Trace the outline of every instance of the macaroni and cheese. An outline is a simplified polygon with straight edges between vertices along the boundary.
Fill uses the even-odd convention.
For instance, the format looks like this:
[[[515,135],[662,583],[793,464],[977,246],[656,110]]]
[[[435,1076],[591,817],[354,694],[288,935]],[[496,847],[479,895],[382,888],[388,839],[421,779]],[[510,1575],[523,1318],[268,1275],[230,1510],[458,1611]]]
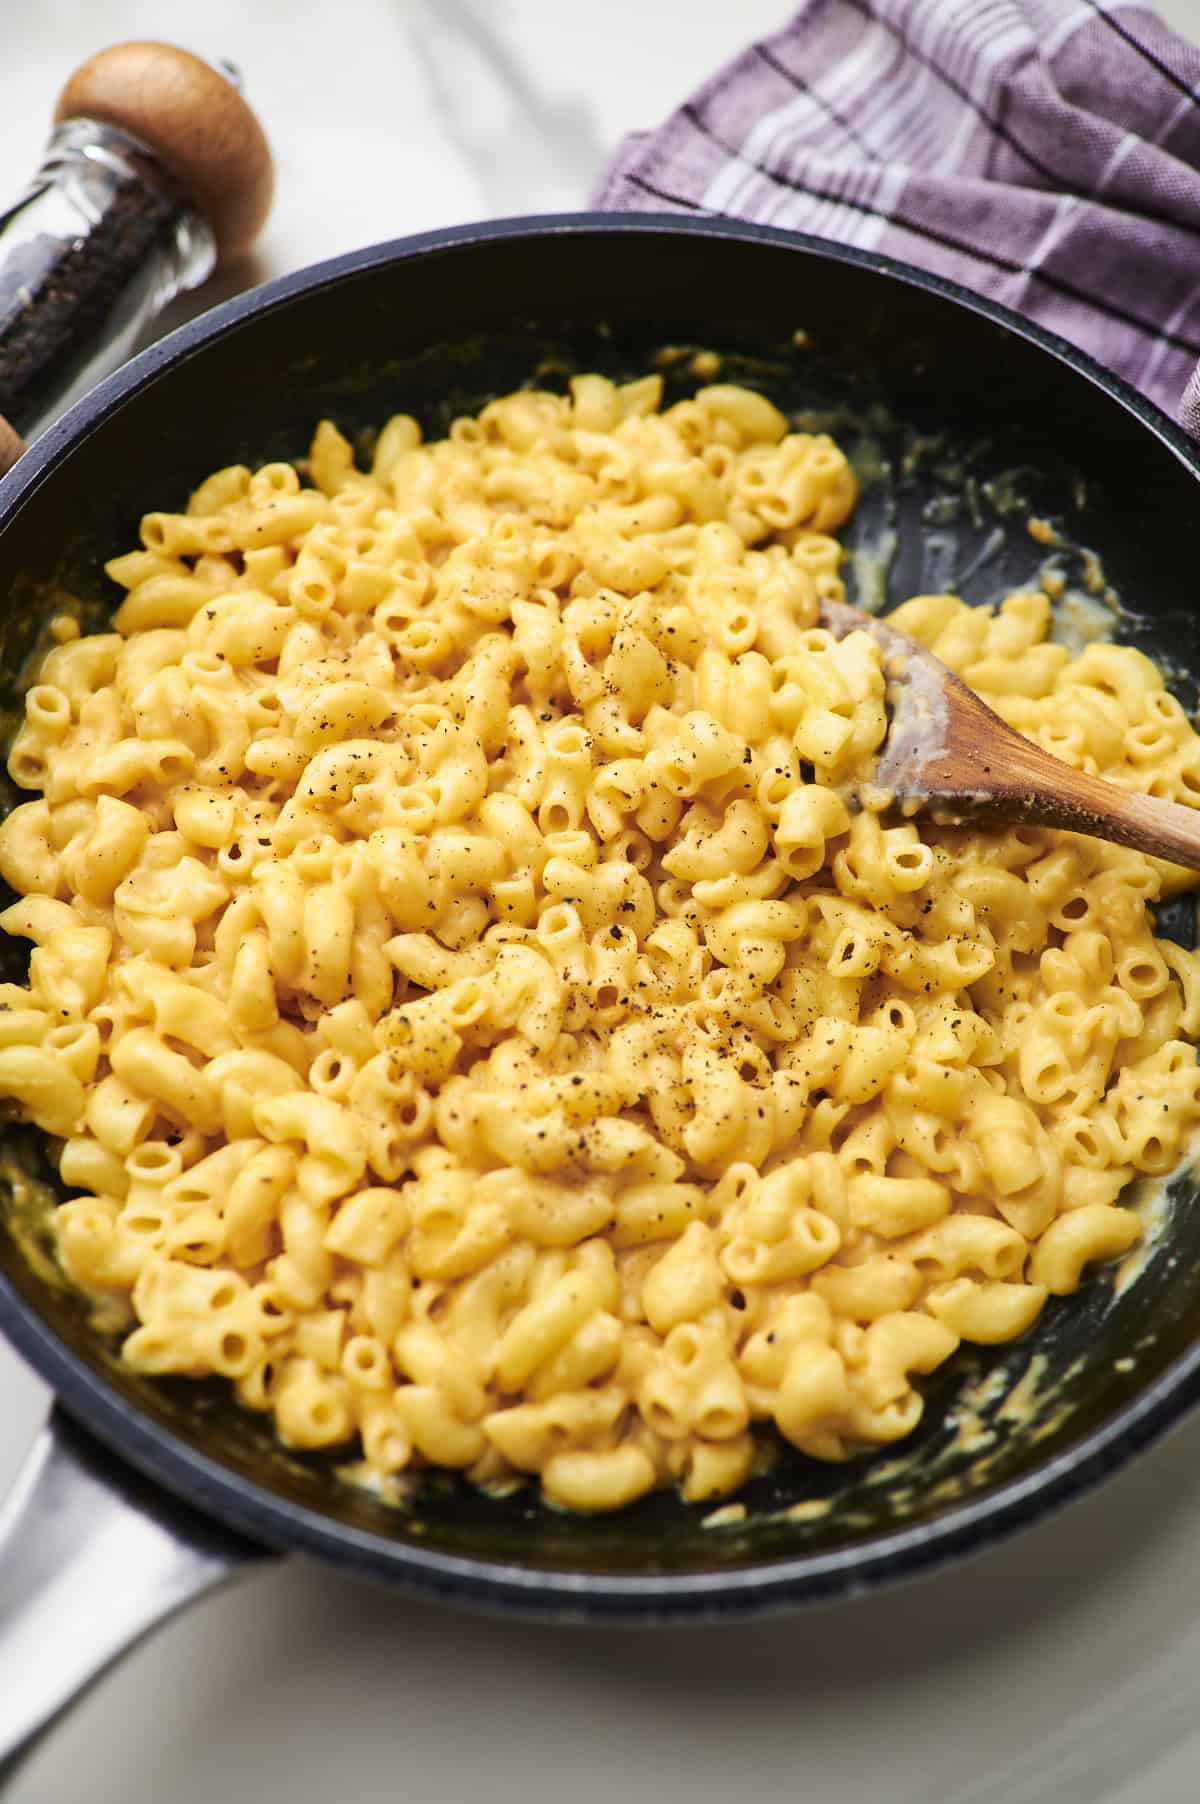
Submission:
[[[819,601],[842,595],[836,530],[856,501],[852,470],[830,438],[798,433],[762,395],[718,383],[663,411],[658,377],[620,385],[588,374],[564,394],[516,392],[426,444],[412,418],[390,419],[364,469],[332,423],[318,426],[306,464],[219,470],[179,513],[147,513],[139,547],[107,565],[125,595],[108,632],[86,636],[59,617],[8,760],[13,781],[36,794],[0,826],[0,871],[19,895],[0,926],[33,942],[28,983],[0,993],[0,1093],[60,1144],[59,1258],[72,1281],[130,1308],[123,1358],[145,1374],[224,1375],[292,1448],[347,1448],[384,1480],[419,1462],[460,1469],[484,1486],[532,1473],[558,1506],[608,1511],[666,1482],[704,1502],[735,1490],[755,1467],[757,1423],[823,1461],[908,1435],[923,1412],[919,1383],[965,1341],[1006,1342],[1140,1233],[1123,1187],[1177,1163],[1200,1115],[1200,958],[1154,935],[1147,905],[1189,880],[1172,867],[1087,837],[1024,828],[893,823],[852,803],[888,727],[878,644],[864,632],[836,641],[816,624]],[[891,617],[1043,746],[1118,783],[1191,803],[1200,795],[1200,740],[1146,657],[1099,643],[1075,657],[1049,638],[1049,598],[1029,591],[986,611],[944,594],[910,600]]]

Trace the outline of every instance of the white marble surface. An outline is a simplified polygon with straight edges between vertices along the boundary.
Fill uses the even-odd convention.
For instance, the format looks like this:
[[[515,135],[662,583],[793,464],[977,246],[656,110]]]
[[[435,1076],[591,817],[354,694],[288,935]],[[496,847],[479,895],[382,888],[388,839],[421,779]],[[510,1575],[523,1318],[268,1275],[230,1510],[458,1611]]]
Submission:
[[[1200,1726],[1193,1700],[1200,1657],[1200,1421],[1194,1421],[1104,1489],[998,1551],[875,1599],[734,1629],[647,1633],[565,1631],[477,1619],[394,1596],[293,1560],[199,1606],[137,1652],[58,1728],[14,1784],[19,1804],[123,1804],[142,1797],[160,1804],[324,1804],[394,1795],[414,1804],[481,1794],[500,1804],[568,1793],[576,1804],[689,1796],[699,1804],[735,1796],[799,1794],[823,1804],[1193,1804],[1200,1791]],[[131,36],[165,37],[238,62],[276,145],[279,200],[255,262],[225,280],[229,289],[369,241],[479,216],[576,207],[621,132],[654,122],[723,56],[785,15],[784,0],[414,0],[207,0],[203,8],[178,0],[0,0],[5,65],[0,150],[5,192],[15,192],[36,163],[53,97],[69,69],[100,44]],[[0,1346],[0,1493],[14,1474],[46,1406],[43,1388]],[[1176,27],[1200,38],[1200,0],[1171,0],[1163,9]]]

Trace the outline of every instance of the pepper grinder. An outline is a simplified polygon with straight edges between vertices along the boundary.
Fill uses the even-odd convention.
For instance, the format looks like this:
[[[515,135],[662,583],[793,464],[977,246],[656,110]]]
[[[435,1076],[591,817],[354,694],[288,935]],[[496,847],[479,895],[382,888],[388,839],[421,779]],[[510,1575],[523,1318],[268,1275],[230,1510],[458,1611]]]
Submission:
[[[16,461],[27,438],[129,355],[147,323],[178,295],[203,283],[218,264],[234,260],[250,248],[268,214],[273,186],[272,158],[261,125],[240,94],[236,72],[164,43],[136,40],[101,51],[83,64],[61,90],[43,162],[27,192],[0,219],[0,475]]]

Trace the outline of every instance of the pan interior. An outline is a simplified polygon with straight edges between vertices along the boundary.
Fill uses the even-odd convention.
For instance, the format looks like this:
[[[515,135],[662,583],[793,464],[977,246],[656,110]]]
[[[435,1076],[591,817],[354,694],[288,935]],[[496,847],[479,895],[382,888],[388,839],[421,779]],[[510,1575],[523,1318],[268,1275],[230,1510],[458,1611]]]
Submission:
[[[104,558],[133,544],[142,511],[180,506],[196,481],[222,463],[302,455],[315,420],[327,414],[354,437],[403,409],[439,434],[454,416],[527,382],[559,388],[576,369],[629,377],[661,367],[671,399],[697,385],[689,353],[700,348],[722,354],[721,379],[747,381],[804,422],[833,431],[857,463],[865,495],[848,530],[850,599],[887,607],[914,593],[953,588],[978,604],[1036,582],[1048,550],[1028,534],[1030,516],[1052,520],[1062,542],[1055,561],[1092,615],[1110,586],[1123,605],[1113,632],[1169,666],[1182,700],[1196,703],[1189,673],[1200,671],[1190,530],[1196,478],[1180,451],[1085,377],[996,323],[869,266],[754,237],[703,236],[646,226],[481,238],[393,260],[367,258],[282,303],[174,342],[162,368],[92,425],[0,521],[0,661],[8,709],[20,698],[15,676],[64,589],[100,624],[117,596],[100,569]],[[262,1418],[236,1409],[222,1385],[143,1380],[126,1371],[37,1247],[44,1231],[12,1198],[11,1171],[47,1174],[38,1135],[10,1126],[3,1137],[11,1174],[0,1178],[0,1262],[15,1296],[0,1312],[33,1312],[141,1417],[217,1461],[242,1499],[266,1490],[281,1509],[262,1531],[278,1540],[290,1505],[372,1535],[381,1567],[406,1546],[569,1574],[694,1574],[861,1549],[902,1527],[927,1527],[1074,1452],[1189,1352],[1200,1313],[1200,1210],[1190,1177],[1171,1185],[1168,1230],[1155,1236],[1135,1281],[1116,1287],[1111,1270],[1090,1279],[1075,1298],[1051,1302],[1033,1332],[1008,1349],[965,1349],[927,1384],[924,1422],[900,1447],[828,1467],[787,1450],[738,1497],[745,1512],[700,1510],[662,1492],[609,1519],[573,1519],[539,1505],[530,1490],[490,1499],[450,1476],[428,1476],[400,1508],[340,1481],[337,1460],[287,1454]],[[1160,929],[1191,943],[1188,903],[1163,912]],[[7,944],[5,976],[24,976],[25,948]]]

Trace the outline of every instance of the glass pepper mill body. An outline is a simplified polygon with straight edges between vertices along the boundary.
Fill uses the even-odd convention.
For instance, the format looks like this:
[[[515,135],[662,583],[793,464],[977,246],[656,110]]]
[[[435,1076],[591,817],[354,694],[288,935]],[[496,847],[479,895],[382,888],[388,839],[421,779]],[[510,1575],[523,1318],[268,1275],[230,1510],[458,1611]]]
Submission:
[[[33,437],[53,415],[130,355],[145,324],[178,294],[203,282],[215,267],[216,249],[211,227],[193,208],[151,151],[117,127],[87,119],[72,119],[54,129],[43,163],[26,194],[0,217],[0,411],[25,438]]]

